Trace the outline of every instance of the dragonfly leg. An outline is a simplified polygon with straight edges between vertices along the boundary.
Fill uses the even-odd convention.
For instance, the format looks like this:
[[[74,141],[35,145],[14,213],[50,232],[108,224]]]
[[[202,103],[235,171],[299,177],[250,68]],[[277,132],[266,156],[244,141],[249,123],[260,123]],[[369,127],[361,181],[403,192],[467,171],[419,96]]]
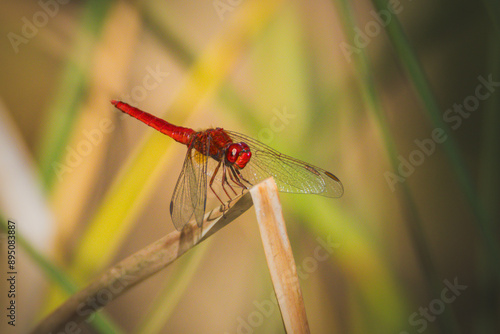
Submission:
[[[249,181],[245,179],[238,169],[237,169],[233,167],[232,169],[233,175],[234,173],[235,178],[237,178],[239,183],[242,188],[247,189],[249,188],[243,184],[240,180],[241,180],[245,181],[248,185],[253,186]]]
[[[234,183],[241,188],[243,190],[248,188],[241,182],[239,177],[238,176],[235,171],[235,168],[232,166],[230,166],[231,173],[229,174],[230,176],[230,178],[233,182]]]
[[[226,168],[227,168],[225,164],[223,164],[222,179],[222,187],[226,194],[229,198],[231,201],[232,199],[232,198],[227,191],[224,186],[226,183],[236,196],[237,194],[231,185],[228,181],[227,179]],[[229,174],[230,176],[231,178],[231,174]]]
[[[216,175],[220,167],[221,163],[221,160],[216,167],[210,180],[209,185],[210,188],[214,194],[221,203],[223,205],[223,209],[225,208],[225,204],[220,198],[217,194],[215,190],[214,190],[212,186]]]

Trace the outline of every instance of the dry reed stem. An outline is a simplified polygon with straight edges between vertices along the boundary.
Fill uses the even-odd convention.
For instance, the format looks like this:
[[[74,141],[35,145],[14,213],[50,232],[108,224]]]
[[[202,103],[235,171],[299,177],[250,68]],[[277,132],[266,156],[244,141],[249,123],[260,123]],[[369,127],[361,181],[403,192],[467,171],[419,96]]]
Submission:
[[[93,318],[92,314],[134,286],[170,264],[187,251],[216,232],[248,210],[253,203],[248,192],[230,201],[223,215],[221,206],[206,214],[202,227],[200,229],[194,221],[181,231],[175,231],[169,234],[132,255],[105,272],[89,285],[72,296],[39,324],[32,333],[40,334],[66,332],[75,332],[83,321],[90,322]]]
[[[278,193],[277,187],[273,179],[269,178],[250,189],[255,209],[267,261],[283,321],[287,333],[310,333],[304,304],[300,287],[296,268],[291,248],[287,234]]]

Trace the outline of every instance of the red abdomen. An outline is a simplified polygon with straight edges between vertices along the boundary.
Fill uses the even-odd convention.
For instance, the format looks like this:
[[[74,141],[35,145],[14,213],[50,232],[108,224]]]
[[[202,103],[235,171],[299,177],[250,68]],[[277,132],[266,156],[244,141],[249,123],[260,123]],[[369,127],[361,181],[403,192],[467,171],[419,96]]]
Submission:
[[[178,142],[183,143],[181,144],[189,145],[192,135],[192,134],[196,132],[192,129],[183,127],[176,126],[166,121],[125,103],[124,102],[112,100],[111,103],[117,108],[123,112],[139,120],[161,132],[169,136]]]

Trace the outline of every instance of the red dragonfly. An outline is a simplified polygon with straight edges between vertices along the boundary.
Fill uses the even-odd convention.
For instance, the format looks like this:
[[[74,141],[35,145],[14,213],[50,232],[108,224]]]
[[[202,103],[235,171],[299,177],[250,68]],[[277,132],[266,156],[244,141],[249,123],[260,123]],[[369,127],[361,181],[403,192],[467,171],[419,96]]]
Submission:
[[[230,193],[237,194],[234,188],[244,190],[272,176],[277,184],[279,191],[293,193],[317,194],[328,197],[340,197],[343,193],[343,187],[341,181],[330,172],[280,153],[265,145],[247,136],[220,128],[198,131],[188,128],[176,126],[166,121],[125,103],[114,100],[110,102],[120,110],[139,120],[188,147],[183,167],[175,188],[170,205],[170,211],[173,222],[177,230],[181,230],[194,216],[198,225],[202,225],[206,207],[207,191],[207,185],[224,206],[224,203],[213,187],[214,179],[219,181],[225,194],[231,199]]]

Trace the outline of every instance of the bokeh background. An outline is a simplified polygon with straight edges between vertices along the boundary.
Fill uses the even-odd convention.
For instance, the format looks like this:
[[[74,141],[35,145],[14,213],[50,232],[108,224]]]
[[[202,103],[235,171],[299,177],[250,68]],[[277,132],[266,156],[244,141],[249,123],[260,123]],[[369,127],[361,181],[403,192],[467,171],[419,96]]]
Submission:
[[[281,194],[284,214],[301,281],[311,332],[317,333],[500,333],[499,300],[500,261],[498,242],[499,166],[499,63],[500,11],[497,1],[380,1],[156,1],[2,1],[0,9],[0,211],[3,226],[8,218],[16,222],[18,255],[17,325],[14,332],[2,310],[0,332],[25,333],[79,287],[83,287],[106,268],[173,230],[168,207],[186,148],[112,108],[108,100],[120,99],[177,124],[199,129],[217,126],[245,133],[282,152],[334,172],[344,183],[345,195],[338,200],[309,195]],[[87,333],[284,333],[274,295],[254,214],[251,210],[170,266],[112,302],[80,330]],[[1,237],[1,310],[8,302],[6,290],[6,237]]]

